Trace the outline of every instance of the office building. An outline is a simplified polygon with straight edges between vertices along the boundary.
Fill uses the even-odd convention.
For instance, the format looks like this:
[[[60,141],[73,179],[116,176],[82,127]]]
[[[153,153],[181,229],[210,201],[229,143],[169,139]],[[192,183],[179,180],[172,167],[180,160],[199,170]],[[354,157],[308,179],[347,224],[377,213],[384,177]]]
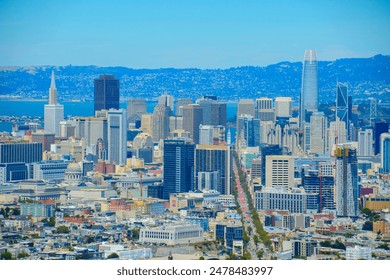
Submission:
[[[252,117],[252,118],[255,117],[255,107],[254,100],[252,99],[240,99],[238,103],[237,112],[237,117],[238,117],[242,115],[248,115]]]
[[[261,166],[261,183],[264,185],[266,182],[266,157],[270,155],[281,155],[283,154],[283,150],[281,146],[272,144],[263,144],[260,146]]]
[[[390,173],[390,133],[382,133],[380,137],[381,147],[381,152],[380,150],[381,158],[381,164],[382,172],[385,173]]]
[[[185,106],[193,103],[192,99],[190,98],[179,98],[176,103],[176,114],[174,115],[178,116],[182,116],[183,114],[182,110],[183,106]]]
[[[216,126],[212,125],[200,125],[199,128],[199,144],[214,145],[218,145],[226,142],[225,139],[225,127],[221,125]]]
[[[372,129],[367,129],[365,130],[360,130],[358,133],[358,156],[364,156],[368,157],[373,156],[373,133]]]
[[[348,142],[347,141],[347,133],[346,126],[345,122],[341,121],[337,118],[336,121],[330,122],[328,131],[327,152],[329,154],[333,155],[334,152],[336,148],[336,145],[344,143]]]
[[[360,194],[358,183],[357,160],[356,149],[349,144],[341,144],[337,145],[335,153],[336,155],[336,208],[337,216],[344,217],[358,217],[358,201]]]
[[[183,117],[181,116],[170,116],[169,119],[169,131],[182,130],[183,128]],[[182,108],[181,109],[182,111]]]
[[[256,107],[255,118],[259,119],[263,122],[264,121],[270,121],[274,122],[275,120],[275,114],[273,106],[273,100],[270,98],[263,97],[265,98],[260,98],[256,99]]]
[[[306,50],[304,56],[303,68],[302,75],[302,82],[300,99],[299,114],[299,127],[302,131],[304,127],[304,123],[309,121],[310,112],[318,111],[318,70],[317,59],[315,50]]]
[[[281,187],[285,189],[294,187],[294,158],[291,156],[274,155],[266,156],[266,170],[265,185],[268,187]]]
[[[336,98],[336,120],[338,119],[343,122],[345,123],[347,134],[347,139],[351,139],[349,137],[350,133],[349,129],[350,125],[349,114],[349,102],[350,100],[348,96],[348,90],[347,85],[339,82],[337,83]]]
[[[100,77],[94,80],[94,110],[95,112],[99,110],[106,109],[106,110],[113,109],[119,109],[119,101],[120,97],[119,90],[119,80],[112,75],[100,75]]]
[[[129,98],[127,102],[127,121],[130,122],[134,122],[137,120],[141,120],[142,115],[146,113],[146,103],[145,99],[139,98]]]
[[[203,234],[203,229],[197,224],[190,224],[183,224],[167,225],[155,228],[143,227],[141,228],[139,236],[139,242],[144,243],[163,243],[167,245],[174,245],[183,244],[196,243],[204,241]]]
[[[37,162],[42,160],[42,143],[15,142],[0,142],[0,163],[28,163]]]
[[[382,133],[386,133],[389,132],[389,123],[385,122],[378,122],[380,123],[375,123],[374,131],[375,135],[373,136],[375,136],[374,141],[375,139],[374,146],[374,153],[375,155],[379,154],[381,150],[380,143],[380,136]]]
[[[144,132],[150,134],[148,135],[153,135],[153,114],[143,114],[141,118],[141,125],[140,130],[142,130]]]
[[[60,136],[60,122],[64,120],[64,109],[63,105],[59,104],[58,101],[57,91],[56,87],[54,73],[53,69],[51,79],[51,84],[49,90],[49,103],[44,106],[44,129],[46,132],[53,133],[57,136]]]
[[[372,249],[369,247],[365,247],[357,246],[357,245],[353,247],[349,246],[346,249],[346,260],[371,260],[372,258]]]
[[[323,112],[315,112],[311,115],[310,120],[310,153],[315,154],[322,154],[326,153],[326,138],[327,120]]]
[[[275,117],[292,117],[292,102],[291,97],[276,97],[275,100]]]
[[[199,144],[199,127],[203,122],[203,107],[197,104],[190,104],[183,107],[183,129],[186,131],[190,132],[191,138],[194,140],[195,144]]]
[[[85,141],[85,145],[90,146],[88,145],[93,145],[97,143],[98,139],[102,139],[105,147],[107,147],[108,143],[108,126],[107,117],[106,116],[102,117],[76,117],[73,121],[75,125],[75,136],[78,138],[84,138]]]
[[[318,200],[318,194],[306,193],[303,188],[298,189],[286,190],[282,188],[265,187],[262,191],[255,191],[255,206],[257,211],[272,210],[287,210],[291,213],[306,213],[308,209],[308,201],[314,200],[314,201]]]
[[[164,145],[163,152],[164,150],[163,167],[163,181],[164,185],[163,194],[163,199],[169,199],[169,195],[172,193],[176,193],[187,192],[194,189],[194,166],[195,144],[189,139],[174,139],[172,140],[164,140]]]
[[[234,241],[242,241],[243,235],[243,227],[241,223],[237,222],[230,222],[226,223],[217,223],[215,227],[215,239],[217,240],[219,239],[224,241],[224,244],[226,248],[230,250],[233,249],[233,245]]]
[[[109,163],[114,163],[120,165],[125,165],[126,163],[127,152],[126,148],[127,138],[127,134],[126,110],[120,110],[110,109],[108,112],[108,159]]]
[[[169,131],[169,116],[171,115],[171,111],[170,107],[168,107],[162,104],[157,104],[154,109],[152,119],[152,134],[153,141],[159,142],[157,141],[159,141],[167,138]]]
[[[54,145],[55,139],[55,134],[53,133],[47,132],[43,130],[38,130],[34,132],[32,132],[32,142],[42,143],[43,151],[50,151],[50,148],[53,143]]]
[[[60,180],[64,179],[65,172],[68,166],[69,162],[67,162],[63,160],[47,160],[49,161],[44,161],[36,162],[32,164],[33,174],[33,179],[36,180]]]
[[[255,118],[251,115],[245,114],[247,115],[239,115],[237,118],[237,132],[236,130],[237,138],[236,143],[237,143],[242,147],[252,147],[259,146],[261,142],[260,135],[260,120]]]
[[[158,97],[158,103],[159,105],[163,105],[167,107],[169,107],[170,111],[169,110],[170,114],[174,112],[174,97],[170,95],[166,94],[164,94]]]
[[[195,183],[197,187],[199,184],[199,172],[219,172],[218,176],[219,176],[220,183],[218,185],[219,189],[214,189],[223,194],[232,194],[232,147],[223,145],[196,145],[195,156]]]
[[[197,100],[196,103],[197,104],[203,108],[203,111],[202,124],[207,125],[219,125],[226,126],[226,103],[222,103],[216,100],[218,99],[210,97],[209,97],[205,96],[207,97],[201,97],[203,98]]]
[[[23,180],[28,179],[28,174],[27,167],[25,163],[0,163],[0,184],[4,184],[7,182],[12,181]]]

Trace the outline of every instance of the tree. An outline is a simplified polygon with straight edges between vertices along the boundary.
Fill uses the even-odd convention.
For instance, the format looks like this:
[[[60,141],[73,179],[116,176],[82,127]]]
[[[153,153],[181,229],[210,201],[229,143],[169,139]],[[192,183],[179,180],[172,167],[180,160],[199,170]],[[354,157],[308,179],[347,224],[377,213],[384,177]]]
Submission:
[[[202,256],[198,259],[201,260],[205,260],[204,256]]]
[[[47,224],[49,227],[54,227],[56,222],[55,221],[55,217],[50,217],[49,222],[48,220]]]
[[[9,252],[5,252],[0,255],[0,260],[12,260],[12,254]]]
[[[56,231],[56,233],[62,234],[60,233],[62,233],[66,234],[70,232],[69,228],[66,226],[59,226]]]
[[[372,231],[373,229],[373,222],[371,221],[366,221],[363,225],[362,229],[368,231]]]
[[[17,255],[17,259],[21,259],[25,258],[29,256],[29,254],[22,252]]]
[[[114,252],[115,253],[111,253],[107,258],[108,259],[119,259],[119,255],[118,254]]]

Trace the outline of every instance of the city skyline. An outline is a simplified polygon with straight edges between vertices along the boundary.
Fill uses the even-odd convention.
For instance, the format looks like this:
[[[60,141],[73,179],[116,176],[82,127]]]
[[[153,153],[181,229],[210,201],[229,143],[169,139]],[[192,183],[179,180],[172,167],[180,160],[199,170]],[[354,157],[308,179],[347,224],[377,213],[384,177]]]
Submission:
[[[386,1],[354,1],[352,6],[348,1],[324,1],[313,3],[306,1],[293,2],[283,0],[276,3],[271,1],[216,1],[211,3],[203,1],[150,1],[146,2],[126,1],[113,1],[108,8],[103,1],[96,1],[93,6],[86,2],[80,3],[73,1],[64,3],[41,1],[28,2],[14,1],[1,1],[0,6],[0,60],[2,66],[49,65],[88,65],[111,66],[119,65],[136,68],[159,68],[164,67],[187,68],[225,68],[237,66],[254,65],[263,66],[282,61],[302,61],[302,51],[306,49],[316,49],[319,60],[334,60],[341,57],[368,57],[378,54],[389,54],[390,36],[384,36],[390,23],[390,4]]]

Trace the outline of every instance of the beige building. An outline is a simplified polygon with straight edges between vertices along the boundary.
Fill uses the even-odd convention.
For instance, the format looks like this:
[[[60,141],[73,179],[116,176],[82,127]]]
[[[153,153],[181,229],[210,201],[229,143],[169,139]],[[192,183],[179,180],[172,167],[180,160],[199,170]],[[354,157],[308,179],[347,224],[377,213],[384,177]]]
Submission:
[[[292,156],[280,156],[275,155],[273,156],[266,156],[266,181],[265,183],[267,187],[277,187],[290,188],[294,187],[294,160]]]

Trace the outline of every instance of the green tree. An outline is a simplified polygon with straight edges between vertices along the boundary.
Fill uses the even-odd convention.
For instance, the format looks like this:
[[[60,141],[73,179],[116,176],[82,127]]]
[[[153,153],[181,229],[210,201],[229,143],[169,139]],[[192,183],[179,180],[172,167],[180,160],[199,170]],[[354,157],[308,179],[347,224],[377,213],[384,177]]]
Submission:
[[[372,231],[373,229],[373,222],[371,221],[366,221],[363,225],[362,229],[368,231]]]
[[[205,260],[204,256],[200,256],[202,257],[199,257],[199,260]]]
[[[66,226],[59,226],[56,231],[56,233],[63,234],[61,233],[66,234],[70,232],[70,231],[68,227]]]
[[[55,221],[55,217],[50,217],[49,222],[48,220],[47,224],[49,227],[54,227],[56,222]]]
[[[107,258],[108,259],[119,259],[119,255],[118,254],[114,252],[115,253],[111,253]]]
[[[21,259],[25,258],[29,256],[29,254],[22,252],[17,255],[17,259]]]
[[[12,254],[9,252],[5,252],[0,255],[0,260],[12,260]]]

